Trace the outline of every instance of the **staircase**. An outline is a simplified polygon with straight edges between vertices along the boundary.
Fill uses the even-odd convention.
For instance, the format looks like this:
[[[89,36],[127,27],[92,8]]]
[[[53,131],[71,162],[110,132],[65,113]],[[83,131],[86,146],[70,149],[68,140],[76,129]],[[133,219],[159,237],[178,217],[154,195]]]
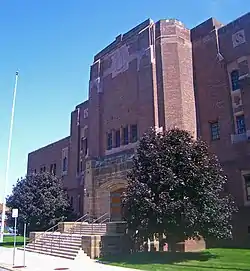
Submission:
[[[87,235],[105,235],[107,228],[106,224],[104,222],[109,220],[106,213],[98,219],[92,221],[91,223],[85,221],[90,219],[85,215],[77,220],[70,229],[63,233],[59,232],[58,228],[58,224],[43,233],[39,234],[32,240],[27,245],[25,249],[26,251],[38,253],[43,254],[74,260],[81,250],[82,244],[82,236]],[[90,258],[84,253],[80,253],[88,258]],[[22,250],[24,248],[18,248]]]
[[[101,224],[95,223],[77,223],[74,227],[69,230],[70,235],[71,234],[84,235],[105,235],[107,228],[106,224],[102,223]]]
[[[78,254],[81,247],[81,236],[79,235],[72,235],[64,233],[58,233],[54,232],[56,233],[47,233],[33,242],[29,243],[26,247],[26,251],[49,255],[74,260],[77,255]]]

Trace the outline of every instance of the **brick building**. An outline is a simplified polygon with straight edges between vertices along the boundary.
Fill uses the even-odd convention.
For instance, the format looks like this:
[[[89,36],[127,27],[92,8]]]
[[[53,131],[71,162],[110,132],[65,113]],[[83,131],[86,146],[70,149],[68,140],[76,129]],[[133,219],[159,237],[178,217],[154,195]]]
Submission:
[[[235,232],[245,233],[241,241],[247,237],[250,223],[250,218],[246,218],[249,211],[247,207],[250,199],[250,189],[245,188],[249,179],[247,174],[250,169],[247,164],[250,123],[250,112],[247,106],[250,101],[248,91],[250,91],[248,72],[250,52],[250,13],[225,26],[213,19],[208,20],[190,31],[178,20],[161,20],[155,23],[149,19],[128,32],[117,37],[115,41],[96,55],[90,70],[89,91],[89,99],[75,108],[71,115],[71,128],[69,137],[29,154],[28,165],[28,172],[39,170],[53,170],[56,164],[56,174],[62,176],[75,210],[80,214],[89,213],[97,217],[107,212],[113,221],[121,219],[120,195],[126,187],[126,171],[130,166],[136,144],[141,135],[150,127],[166,129],[176,126],[189,131],[195,136],[200,136],[210,144],[212,150],[218,155],[229,178],[227,188],[236,198],[238,204],[242,207],[235,221]]]
[[[225,171],[228,176],[228,182],[225,189],[234,195],[237,203],[240,207],[240,211],[235,218],[234,223],[234,228],[235,234],[234,238],[236,243],[250,242],[250,162],[250,147],[249,143],[250,137],[250,75],[249,70],[250,64],[250,13],[247,14],[224,26],[212,18],[191,30],[191,37],[193,49],[194,79],[198,128],[198,133],[202,138],[208,142],[212,149],[218,156]]]

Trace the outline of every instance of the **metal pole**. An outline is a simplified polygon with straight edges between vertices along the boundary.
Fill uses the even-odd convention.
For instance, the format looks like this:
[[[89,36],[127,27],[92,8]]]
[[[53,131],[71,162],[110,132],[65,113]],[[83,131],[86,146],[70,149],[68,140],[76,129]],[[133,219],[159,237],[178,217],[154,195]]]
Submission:
[[[16,245],[16,238],[17,224],[17,219],[15,216],[15,220],[14,235],[14,241],[13,256],[13,266],[15,266],[15,259]]]
[[[16,73],[14,90],[12,106],[11,118],[10,125],[9,137],[8,146],[8,150],[6,166],[5,179],[4,185],[3,204],[2,215],[1,224],[0,239],[0,243],[3,243],[4,227],[5,223],[6,209],[6,202],[7,190],[9,174],[10,162],[11,148],[12,142],[12,138],[14,119],[15,109],[16,99],[17,87],[19,72],[18,74],[18,70]]]
[[[24,223],[24,243],[23,258],[23,267],[27,266],[25,264],[25,260],[27,259],[25,259],[26,245],[26,223]]]

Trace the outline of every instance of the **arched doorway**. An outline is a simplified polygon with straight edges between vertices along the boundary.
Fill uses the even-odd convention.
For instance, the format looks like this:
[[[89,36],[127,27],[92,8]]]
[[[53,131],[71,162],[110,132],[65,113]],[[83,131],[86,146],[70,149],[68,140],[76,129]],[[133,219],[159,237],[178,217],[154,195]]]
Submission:
[[[123,219],[122,203],[121,199],[122,195],[125,191],[125,188],[121,188],[110,192],[110,217],[111,221],[122,221]]]

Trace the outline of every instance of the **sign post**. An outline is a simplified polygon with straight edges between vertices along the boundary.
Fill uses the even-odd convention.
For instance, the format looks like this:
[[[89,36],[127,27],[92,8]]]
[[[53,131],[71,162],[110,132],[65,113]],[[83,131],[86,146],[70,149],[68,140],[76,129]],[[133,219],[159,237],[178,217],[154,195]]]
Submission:
[[[13,256],[13,267],[15,264],[15,258],[16,246],[16,242],[17,226],[18,210],[19,209],[12,209],[12,219],[13,217],[15,221],[14,232],[14,241]]]
[[[23,267],[27,266],[25,264],[25,256],[26,242],[26,222],[24,222],[24,248],[23,253],[24,251],[23,258]]]

